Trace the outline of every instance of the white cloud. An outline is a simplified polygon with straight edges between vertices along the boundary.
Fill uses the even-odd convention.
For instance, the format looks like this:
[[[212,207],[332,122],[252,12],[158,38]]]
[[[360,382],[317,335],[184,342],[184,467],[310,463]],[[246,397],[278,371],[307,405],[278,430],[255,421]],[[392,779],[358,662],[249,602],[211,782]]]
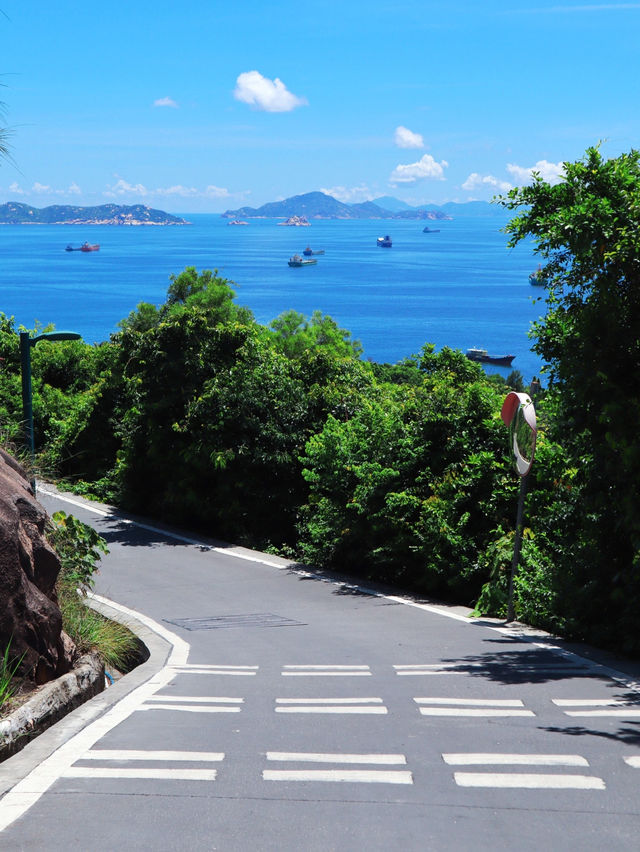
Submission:
[[[48,185],[44,185],[38,182],[35,182],[32,187],[32,192],[36,194],[50,194],[53,192],[52,187]]]
[[[338,186],[330,188],[321,188],[320,191],[344,203],[355,203],[372,200],[373,196],[371,192],[367,186],[363,185],[349,188],[342,186]]]
[[[237,78],[234,96],[237,100],[248,104],[258,110],[270,112],[287,112],[308,103],[305,99],[299,97],[288,91],[283,82],[277,78],[270,80],[254,70],[242,73]]]
[[[82,193],[81,188],[73,181],[68,188],[65,194],[72,195],[81,195]]]
[[[154,107],[168,107],[176,109],[180,107],[177,102],[171,98],[169,96],[157,99],[153,103]]]
[[[206,197],[213,198],[226,198],[230,196],[229,191],[225,188],[221,188],[214,185],[210,185],[205,188],[204,194]]]
[[[143,196],[148,195],[148,190],[140,183],[133,185],[121,178],[119,178],[115,184],[108,187],[104,194],[105,196],[112,197],[131,194]]]
[[[541,160],[531,167],[522,167],[515,164],[508,164],[506,168],[518,183],[523,184],[528,184],[532,182],[532,172],[539,172],[542,178],[551,184],[557,184],[564,178],[564,167],[562,162],[556,163],[552,163],[545,160]]]
[[[25,191],[20,187],[18,183],[14,181],[9,187],[8,190],[11,193],[20,195],[24,195]]]
[[[462,185],[461,188],[466,191],[474,191],[478,189],[488,187],[498,189],[506,192],[512,188],[512,184],[506,181],[502,181],[491,175],[481,175],[477,173],[471,173]]]
[[[415,133],[403,126],[398,126],[395,131],[394,138],[396,146],[402,148],[424,148],[424,143],[422,135]]]
[[[156,189],[154,193],[163,196],[169,196],[192,197],[198,195],[198,190],[193,187],[186,187],[182,185],[175,185],[169,187]]]
[[[389,182],[393,185],[400,183],[412,183],[419,180],[428,179],[445,180],[444,173],[444,168],[448,167],[448,163],[444,160],[439,163],[429,154],[425,154],[418,162],[405,165],[401,164],[396,167],[389,178]]]

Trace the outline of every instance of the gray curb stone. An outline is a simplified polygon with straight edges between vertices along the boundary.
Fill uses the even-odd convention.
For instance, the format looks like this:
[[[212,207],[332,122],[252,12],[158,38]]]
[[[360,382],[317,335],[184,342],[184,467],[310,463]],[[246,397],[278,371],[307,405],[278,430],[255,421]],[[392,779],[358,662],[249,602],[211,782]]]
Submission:
[[[40,688],[37,693],[18,708],[6,718],[0,721],[0,761],[5,759],[23,748],[30,739],[41,733],[84,702],[98,694],[104,689],[105,681],[104,664],[97,653],[88,653],[80,658],[73,670]]]

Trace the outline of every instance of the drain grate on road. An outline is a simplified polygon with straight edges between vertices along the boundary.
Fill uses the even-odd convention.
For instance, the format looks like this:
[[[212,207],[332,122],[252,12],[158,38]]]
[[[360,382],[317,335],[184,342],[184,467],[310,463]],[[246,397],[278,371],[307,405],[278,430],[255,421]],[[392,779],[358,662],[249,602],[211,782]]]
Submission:
[[[304,626],[303,622],[268,613],[253,613],[247,614],[175,619],[165,619],[166,622],[190,631],[235,628],[254,628],[298,626]]]

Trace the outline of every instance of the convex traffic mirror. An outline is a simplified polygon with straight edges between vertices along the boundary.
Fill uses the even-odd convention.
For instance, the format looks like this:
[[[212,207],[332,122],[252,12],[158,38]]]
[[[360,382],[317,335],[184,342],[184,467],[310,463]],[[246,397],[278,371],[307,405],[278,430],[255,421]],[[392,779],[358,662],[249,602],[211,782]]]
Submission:
[[[517,471],[520,476],[525,476],[529,473],[534,459],[537,433],[537,427],[535,409],[532,401],[528,395],[524,393],[511,392],[507,396],[502,406],[501,415],[502,420],[509,428],[510,447]]]

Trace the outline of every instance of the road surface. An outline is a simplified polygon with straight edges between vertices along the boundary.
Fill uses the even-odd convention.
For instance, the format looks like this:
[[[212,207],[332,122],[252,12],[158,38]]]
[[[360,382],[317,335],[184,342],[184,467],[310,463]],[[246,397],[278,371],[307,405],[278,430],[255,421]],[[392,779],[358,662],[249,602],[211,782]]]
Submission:
[[[1,850],[145,850],[164,851],[377,850],[632,850],[640,845],[640,693],[632,675],[563,650],[543,635],[489,621],[474,621],[463,608],[432,606],[315,575],[273,557],[168,533],[76,498],[55,495],[43,487],[38,496],[50,513],[60,507],[97,527],[111,547],[97,578],[96,593],[151,639],[152,659],[61,722],[1,766],[0,841]]]

